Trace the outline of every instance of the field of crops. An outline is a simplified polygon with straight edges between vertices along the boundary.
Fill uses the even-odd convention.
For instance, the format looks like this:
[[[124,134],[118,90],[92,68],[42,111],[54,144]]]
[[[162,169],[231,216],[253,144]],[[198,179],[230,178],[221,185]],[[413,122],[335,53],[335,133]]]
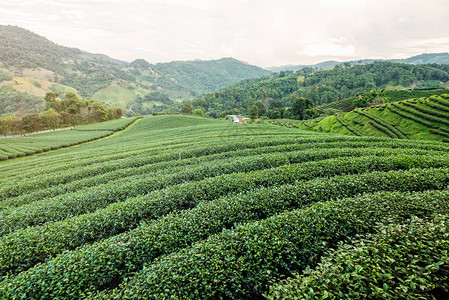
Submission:
[[[434,95],[427,98],[411,99],[378,105],[367,108],[358,108],[350,112],[304,121],[298,121],[290,124],[282,120],[274,120],[275,124],[322,132],[361,136],[372,136],[387,137],[397,139],[429,140],[449,142],[449,94],[445,93],[438,96]]]
[[[108,138],[0,164],[0,273],[3,277],[0,286],[1,299],[166,299],[239,299],[259,298],[323,299],[327,298],[418,299],[447,295],[449,270],[448,237],[449,193],[449,144],[438,142],[324,134],[273,125],[241,124],[187,116],[152,116],[141,119],[131,127]]]
[[[126,118],[79,126],[68,131],[58,131],[26,136],[11,138],[0,138],[0,161],[26,156],[72,146],[96,140],[113,134],[114,132],[122,130],[138,119],[134,117],[132,118]]]

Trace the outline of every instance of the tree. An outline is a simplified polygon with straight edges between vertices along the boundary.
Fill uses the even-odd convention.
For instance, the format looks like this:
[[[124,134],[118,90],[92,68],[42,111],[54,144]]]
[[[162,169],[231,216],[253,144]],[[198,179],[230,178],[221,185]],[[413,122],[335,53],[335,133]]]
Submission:
[[[70,125],[71,123],[71,116],[72,116],[71,114],[64,111],[63,111],[59,113],[61,116],[62,120],[62,124],[65,125]]]
[[[290,95],[296,98],[294,100],[292,103],[292,114],[296,119],[303,120],[305,116],[305,111],[313,108],[313,103],[311,99],[300,97],[294,94]]]
[[[259,110],[257,106],[256,105],[252,105],[254,106],[251,106],[249,114],[249,117],[253,120],[257,119],[259,116]]]
[[[186,104],[182,107],[181,112],[181,113],[187,115],[191,115],[193,113],[192,108],[193,110],[192,105],[188,104]]]
[[[21,120],[15,117],[8,117],[6,120],[7,123],[10,131],[13,135],[20,134],[23,130],[23,124]]]
[[[56,111],[61,111],[60,102],[58,99],[59,95],[56,93],[51,92],[47,92],[44,98],[46,102],[46,109],[53,109]]]
[[[7,121],[4,119],[0,118],[0,135],[2,135],[6,136],[9,130],[9,127]]]
[[[123,110],[119,108],[115,107],[114,110],[115,119],[119,119],[121,118],[123,114]]]
[[[41,113],[40,116],[42,119],[45,128],[53,129],[54,130],[62,124],[62,118],[60,114],[55,110],[54,109],[50,109]]]
[[[201,109],[197,109],[193,110],[193,115],[196,116],[200,117],[204,117],[204,111]]]
[[[90,99],[89,98],[88,115],[88,120],[93,123],[96,122],[102,122],[108,120],[106,108],[100,103],[97,101]]]
[[[36,132],[40,131],[43,127],[43,123],[42,119],[39,115],[35,114],[28,114],[22,118],[23,128],[25,131],[26,132]]]

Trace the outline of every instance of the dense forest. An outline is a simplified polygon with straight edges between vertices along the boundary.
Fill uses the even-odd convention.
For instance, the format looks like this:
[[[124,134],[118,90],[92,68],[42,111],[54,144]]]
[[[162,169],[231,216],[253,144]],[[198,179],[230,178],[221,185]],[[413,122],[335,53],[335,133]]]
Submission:
[[[227,114],[249,114],[251,107],[255,105],[260,107],[261,103],[265,109],[264,115],[269,116],[272,110],[279,106],[285,109],[292,106],[291,94],[312,100],[315,107],[375,89],[388,88],[431,88],[443,86],[449,79],[449,65],[428,64],[424,65],[414,65],[401,63],[381,62],[375,62],[370,64],[352,65],[348,64],[335,66],[332,70],[316,70],[308,67],[295,72],[291,71],[284,71],[268,76],[253,80],[245,80],[234,86],[193,100],[192,103],[193,107],[203,109],[209,117],[220,117]]]

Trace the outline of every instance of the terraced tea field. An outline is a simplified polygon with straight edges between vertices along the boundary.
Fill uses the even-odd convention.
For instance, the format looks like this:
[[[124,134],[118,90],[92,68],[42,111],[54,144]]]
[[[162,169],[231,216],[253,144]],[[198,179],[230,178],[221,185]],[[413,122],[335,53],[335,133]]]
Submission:
[[[157,116],[140,119],[128,129],[105,139],[0,163],[0,273],[3,277],[0,286],[0,293],[3,299],[64,299],[84,298],[107,299],[274,298],[310,299],[339,298],[414,298],[442,295],[447,291],[449,267],[448,248],[449,144],[438,142],[323,134],[278,126],[239,124],[209,119],[183,116]]]

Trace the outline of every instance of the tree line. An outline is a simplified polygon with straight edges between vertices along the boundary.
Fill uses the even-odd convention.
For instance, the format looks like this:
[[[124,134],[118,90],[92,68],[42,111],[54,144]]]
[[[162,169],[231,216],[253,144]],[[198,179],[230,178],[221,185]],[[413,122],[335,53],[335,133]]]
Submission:
[[[286,71],[256,79],[244,80],[232,87],[217,92],[211,93],[191,101],[192,107],[202,109],[206,116],[217,118],[230,114],[255,115],[271,118],[285,117],[306,118],[314,115],[310,109],[306,114],[291,115],[293,102],[298,98],[310,99],[314,107],[375,90],[381,90],[388,86],[407,88],[421,88],[441,86],[449,80],[449,65],[430,64],[426,65],[414,65],[401,63],[381,62],[375,62],[370,64],[350,65],[337,65],[331,70],[318,70],[311,68],[305,68],[296,72]]]
[[[58,93],[48,92],[45,97],[45,110],[39,114],[35,113],[28,114],[22,117],[8,116],[10,117],[0,118],[0,134],[5,136],[9,134],[15,135],[51,129],[52,130],[61,127],[75,126],[83,124],[88,124],[100,122],[108,120],[118,119],[122,117],[123,111],[119,108],[107,107],[93,99],[87,98],[84,100],[79,99],[74,93],[67,93],[64,99],[60,99]]]

